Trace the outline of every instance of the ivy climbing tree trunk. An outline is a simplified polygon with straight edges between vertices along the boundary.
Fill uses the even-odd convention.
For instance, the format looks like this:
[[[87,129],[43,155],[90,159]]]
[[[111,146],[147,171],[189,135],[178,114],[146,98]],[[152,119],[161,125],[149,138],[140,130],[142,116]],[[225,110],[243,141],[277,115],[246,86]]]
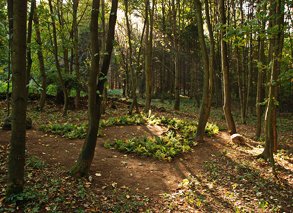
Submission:
[[[226,30],[226,17],[224,0],[220,0],[219,3],[219,8],[220,18],[221,28],[220,33],[221,39],[220,37],[221,43],[221,65],[223,76],[223,87],[224,103],[223,107],[225,118],[229,133],[232,134],[236,133],[236,127],[233,118],[231,110],[231,93],[230,89],[229,72],[228,58],[227,43],[225,40]]]
[[[84,176],[88,174],[94,156],[99,123],[101,116],[101,110],[102,96],[105,84],[107,80],[106,76],[109,69],[113,47],[114,38],[115,32],[115,28],[117,17],[118,0],[112,0],[112,5],[110,13],[109,27],[106,48],[106,53],[103,59],[102,67],[100,73],[99,70],[100,49],[99,44],[98,21],[100,4],[100,0],[93,0],[92,6],[91,21],[90,30],[91,28],[91,51],[92,49],[91,58],[92,56],[91,68],[89,76],[88,89],[89,93],[88,98],[88,131],[82,150],[80,154],[77,162],[71,170],[71,174],[75,176]],[[98,85],[97,82],[97,76],[98,78]]]
[[[10,144],[10,149],[8,163],[8,173],[7,196],[19,193],[23,191],[24,183],[24,171],[25,159],[26,115],[27,96],[26,83],[26,79],[27,75],[26,70],[26,31],[27,9],[27,1],[25,0],[21,1],[17,0],[13,0],[13,26],[12,61],[13,66],[12,67],[12,128]]]

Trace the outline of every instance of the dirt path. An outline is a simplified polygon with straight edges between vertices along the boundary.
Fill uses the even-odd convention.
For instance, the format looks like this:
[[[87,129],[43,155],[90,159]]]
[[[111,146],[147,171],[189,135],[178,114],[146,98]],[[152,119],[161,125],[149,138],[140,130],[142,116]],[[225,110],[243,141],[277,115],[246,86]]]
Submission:
[[[223,131],[213,138],[207,138],[207,142],[196,145],[192,151],[178,156],[170,162],[159,161],[131,154],[127,154],[104,148],[103,141],[155,134],[154,129],[146,126],[116,126],[103,129],[103,136],[98,138],[95,156],[91,169],[92,182],[91,186],[98,192],[107,186],[116,185],[120,188],[126,187],[135,193],[140,193],[150,197],[155,208],[164,212],[164,208],[170,208],[171,203],[176,203],[175,212],[193,212],[195,207],[189,208],[180,203],[183,198],[188,200],[189,190],[186,195],[177,185],[183,180],[193,176],[198,183],[192,185],[194,196],[198,198],[192,198],[203,212],[212,212],[216,211],[235,212],[235,205],[248,211],[261,210],[260,203],[266,205],[267,200],[274,207],[287,211],[293,208],[291,204],[293,193],[293,167],[289,160],[277,158],[279,174],[277,180],[269,171],[270,167],[264,162],[256,160],[254,156],[260,150],[256,147],[240,147],[229,144],[229,135]],[[30,156],[36,156],[53,167],[68,171],[76,160],[83,144],[83,140],[71,140],[30,129],[27,133],[27,151]],[[10,136],[10,132],[0,130],[0,144],[7,148]],[[161,195],[167,193],[171,194],[166,202]],[[205,202],[199,205],[198,202]],[[191,206],[196,205],[192,202]]]
[[[97,174],[100,177],[95,177],[95,180],[100,187],[110,183],[116,182],[121,186],[126,186],[138,191],[152,196],[167,192],[171,192],[177,188],[179,182],[191,173],[198,173],[203,162],[208,160],[211,154],[215,152],[216,147],[209,141],[196,147],[192,152],[187,153],[183,156],[179,156],[170,163],[151,159],[131,154],[127,154],[121,153],[115,150],[110,150],[103,147],[103,141],[121,138],[126,138],[150,134],[149,130],[143,126],[129,126],[125,127],[111,127],[103,131],[104,136],[98,138],[95,156],[91,169],[93,175]],[[62,166],[66,169],[70,168],[77,158],[83,144],[83,140],[69,140],[58,136],[46,134],[42,132],[34,130],[27,131],[27,148],[29,155],[33,155],[50,164]],[[4,131],[0,131],[0,144],[7,145],[9,141],[10,132]]]

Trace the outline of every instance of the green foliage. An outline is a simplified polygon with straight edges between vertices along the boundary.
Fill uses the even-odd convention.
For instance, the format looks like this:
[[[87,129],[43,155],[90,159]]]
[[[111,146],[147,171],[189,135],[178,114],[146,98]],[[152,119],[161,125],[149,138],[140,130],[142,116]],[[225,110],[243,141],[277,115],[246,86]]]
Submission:
[[[112,117],[106,120],[102,120],[101,125],[101,127],[117,126],[122,125],[140,125],[145,123],[145,120],[143,116],[139,114],[134,114],[136,115],[128,115],[117,117]]]
[[[191,150],[191,146],[195,145],[194,140],[197,128],[197,124],[198,123],[177,118],[157,117],[154,115],[148,118],[144,117],[147,120],[148,124],[157,125],[162,125],[168,127],[168,131],[164,135],[152,137],[153,138],[145,137],[136,137],[131,139],[125,140],[116,140],[113,142],[107,142],[103,145],[107,148],[113,148],[125,152],[130,153],[134,153],[145,156],[153,157],[160,160],[169,160],[169,161],[177,155],[181,153],[187,152]],[[206,130],[207,134],[211,136],[218,133],[219,129],[215,124],[209,124],[208,122]]]
[[[41,169],[45,167],[47,165],[44,162],[37,157],[36,156],[32,156],[30,157],[26,160],[26,164],[27,166],[32,168],[35,169]]]
[[[134,138],[127,140],[117,140],[113,143],[106,142],[104,145],[107,148],[113,148],[125,152],[130,153],[134,153],[145,156],[153,157],[160,160],[166,160],[170,161],[173,157],[180,153],[190,151],[191,148],[186,140],[182,141],[186,143],[181,143],[177,137],[176,137],[171,133],[165,136],[160,137],[156,137],[151,138],[143,137]]]
[[[44,125],[40,126],[40,130],[43,131],[48,132],[59,135],[63,136],[70,139],[80,139],[85,138],[86,134],[87,126],[84,124],[78,125],[65,123],[63,124],[54,124]]]

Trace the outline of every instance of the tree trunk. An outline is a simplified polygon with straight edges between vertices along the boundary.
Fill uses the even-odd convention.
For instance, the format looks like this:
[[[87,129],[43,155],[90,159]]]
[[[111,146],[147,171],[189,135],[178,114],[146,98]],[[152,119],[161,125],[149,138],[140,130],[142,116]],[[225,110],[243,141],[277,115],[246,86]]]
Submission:
[[[145,75],[146,81],[145,79],[146,85],[146,95],[145,112],[148,113],[151,107],[152,89],[152,53],[153,27],[154,6],[154,0],[152,10],[150,8],[150,2],[149,0],[145,0],[146,20],[146,27],[145,46]]]
[[[263,95],[264,87],[263,83],[265,68],[264,70],[265,62],[265,42],[263,37],[265,32],[266,20],[265,22],[264,20],[260,22],[261,26],[261,31],[258,40],[259,45],[258,56],[258,72],[257,83],[256,102],[256,114],[257,118],[256,129],[256,137],[257,141],[260,138],[261,134],[262,124],[262,120],[263,108],[261,103],[264,101],[264,93]],[[262,9],[263,9],[264,12],[267,8],[265,3]]]
[[[49,5],[51,16],[52,25],[53,31],[53,41],[54,51],[55,63],[57,71],[59,81],[64,97],[63,115],[65,116],[67,114],[68,106],[68,92],[63,78],[58,55],[58,50],[57,33],[54,14],[52,3],[52,0],[49,0]]]
[[[42,89],[40,98],[39,103],[39,107],[42,111],[45,105],[46,99],[47,81],[47,77],[45,69],[44,59],[43,54],[43,46],[41,36],[39,19],[38,10],[38,9],[35,4],[34,23],[34,25],[36,36],[36,41],[38,45],[37,56],[38,56],[39,66],[40,71],[42,80]],[[36,4],[36,1],[31,2],[33,3]]]
[[[276,108],[277,102],[276,104],[278,93],[278,88],[277,81],[279,76],[280,70],[280,62],[282,58],[283,38],[284,30],[283,32],[284,12],[284,1],[280,0],[274,1],[270,1],[270,5],[273,17],[271,20],[270,28],[271,27],[274,29],[278,29],[278,32],[272,31],[272,38],[271,43],[272,53],[271,58],[272,64],[268,92],[268,100],[266,108],[265,119],[265,147],[263,152],[261,155],[263,158],[269,160],[274,167],[274,161],[273,154],[277,149],[277,145]]]
[[[131,105],[129,109],[129,114],[131,115],[134,108],[135,106],[136,112],[137,114],[139,110],[138,111],[137,93],[136,94],[137,86],[137,76],[133,66],[133,56],[132,39],[131,34],[132,34],[130,25],[128,13],[129,13],[128,0],[124,0],[125,12],[126,23],[127,29],[128,40],[129,52],[129,63],[131,78],[131,87],[132,85],[131,91],[132,101]]]
[[[28,21],[27,34],[27,55],[26,53],[27,61],[27,68],[26,72],[27,72],[26,82],[27,86],[27,91],[29,95],[29,84],[31,76],[32,57],[31,50],[32,31],[33,22],[35,6],[36,5],[35,0],[32,0],[31,3],[29,15]]]
[[[203,26],[202,11],[202,6],[200,0],[195,0],[196,20],[197,20],[198,32],[199,41],[201,49],[202,59],[203,65],[204,63],[204,75],[203,94],[200,108],[199,117],[199,122],[196,135],[196,140],[203,143],[203,139],[205,131],[205,127],[207,122],[206,118],[208,118],[208,116],[210,109],[208,105],[209,89],[209,60],[205,41],[204,34]]]
[[[26,79],[27,75],[26,70],[26,31],[27,9],[27,1],[25,0],[21,1],[17,0],[13,0],[13,27],[12,60],[12,81],[13,85],[12,92],[12,128],[10,144],[10,149],[8,163],[8,181],[6,194],[9,196],[13,194],[21,193],[23,191],[24,183],[24,172],[25,158],[26,116],[27,100]]]
[[[221,38],[221,66],[223,75],[224,99],[224,103],[223,108],[227,126],[228,127],[228,131],[231,135],[232,134],[236,133],[236,127],[233,118],[231,110],[231,93],[230,88],[228,60],[227,54],[228,56],[227,49],[227,44],[224,38],[226,34],[226,26],[225,28],[226,22],[225,7],[224,0],[219,0],[219,5],[220,21],[222,25],[220,32]]]
[[[12,44],[13,26],[13,0],[7,0],[8,18],[8,24],[9,28],[8,37],[8,47],[9,45],[8,52],[8,68],[7,85],[6,95],[7,111],[7,118],[10,114],[10,80],[11,72],[12,64],[11,66],[12,54]]]
[[[109,69],[113,47],[114,36],[115,32],[115,28],[117,16],[118,0],[112,0],[112,7],[110,13],[109,27],[106,48],[106,53],[103,59],[103,62],[101,70],[98,75],[99,66],[99,49],[100,51],[98,37],[99,36],[98,29],[98,21],[100,0],[93,0],[92,8],[91,21],[91,29],[92,61],[90,74],[89,78],[88,113],[89,113],[88,118],[89,122],[88,133],[81,152],[78,159],[77,163],[72,167],[71,174],[75,176],[84,176],[88,174],[94,156],[99,123],[101,116],[101,110],[102,96],[105,82],[107,81],[106,77]],[[97,75],[98,77],[98,84],[96,83],[97,79]]]
[[[80,73],[79,54],[79,38],[78,27],[77,14],[78,10],[79,0],[73,0],[73,22],[72,26],[73,30],[73,39],[74,63],[76,78],[77,83],[78,81],[78,86],[75,88],[76,90],[75,104],[75,108],[78,109],[80,104],[80,85],[79,87],[80,81]]]

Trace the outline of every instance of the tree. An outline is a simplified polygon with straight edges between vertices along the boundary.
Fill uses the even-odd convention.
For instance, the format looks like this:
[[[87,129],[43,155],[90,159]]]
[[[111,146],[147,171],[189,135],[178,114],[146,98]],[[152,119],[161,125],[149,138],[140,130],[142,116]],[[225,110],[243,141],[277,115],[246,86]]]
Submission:
[[[227,42],[225,41],[226,29],[226,16],[224,0],[220,0],[219,3],[219,8],[220,18],[221,28],[220,33],[221,39],[220,37],[221,43],[221,65],[223,76],[223,85],[224,89],[223,91],[224,99],[224,103],[223,108],[227,126],[228,128],[229,133],[232,134],[236,133],[236,127],[233,118],[231,110],[231,93],[230,89],[229,72],[228,56],[227,47]]]
[[[24,171],[25,159],[26,115],[27,96],[26,81],[27,74],[26,71],[26,32],[27,10],[27,1],[25,0],[21,1],[15,0],[13,2],[13,30],[12,53],[12,84],[12,128],[10,144],[10,149],[8,163],[8,179],[7,190],[6,192],[8,196],[10,195],[19,193],[23,191],[24,183]]]
[[[278,87],[277,83],[280,71],[280,62],[282,58],[283,41],[284,37],[283,38],[284,31],[283,27],[284,23],[284,0],[270,0],[270,11],[271,15],[270,19],[271,39],[270,43],[271,47],[271,69],[270,73],[268,93],[266,109],[265,114],[265,147],[261,157],[270,161],[273,166],[274,162],[273,154],[277,149],[277,131],[276,122],[277,124],[276,115],[276,110],[278,94]]]
[[[39,67],[42,80],[41,87],[41,94],[39,102],[39,109],[42,111],[45,105],[46,99],[47,81],[47,77],[45,69],[45,65],[43,53],[43,45],[41,36],[40,25],[38,10],[38,8],[34,5],[35,10],[34,12],[34,16],[33,18],[35,31],[36,37],[36,41],[38,46],[37,53],[39,63]],[[36,3],[36,1],[32,1],[32,4],[37,4]]]
[[[154,14],[155,4],[155,0],[153,0],[152,4],[152,8],[151,10],[150,4],[150,0],[145,0],[145,14],[146,22],[145,43],[145,66],[146,86],[146,95],[145,112],[148,113],[151,107],[152,91],[152,56],[153,36]]]
[[[105,82],[110,63],[113,46],[115,27],[117,16],[118,0],[112,0],[112,7],[110,13],[108,36],[107,40],[106,49],[107,54],[104,56],[102,65],[101,72],[99,72],[99,60],[100,56],[99,54],[100,48],[99,44],[98,21],[100,4],[100,0],[93,0],[92,7],[90,30],[91,32],[91,69],[89,74],[88,87],[88,132],[80,154],[78,160],[71,170],[71,174],[75,176],[84,176],[88,174],[94,156],[99,123],[101,116],[101,110],[102,96]],[[97,82],[97,76],[98,78],[98,85]]]
[[[53,30],[53,45],[54,51],[53,49],[55,59],[55,63],[57,71],[59,82],[61,86],[64,97],[64,102],[63,113],[64,117],[67,113],[68,107],[68,92],[65,83],[62,73],[61,66],[59,61],[59,57],[58,52],[59,54],[58,48],[57,32],[55,19],[53,7],[52,2],[52,0],[49,0],[49,5],[51,16],[51,22]]]
[[[201,48],[202,58],[204,65],[204,78],[203,95],[200,109],[199,122],[197,130],[196,137],[198,141],[203,141],[203,138],[205,131],[206,124],[208,120],[210,112],[212,97],[213,84],[214,56],[214,41],[212,27],[210,21],[208,0],[205,0],[205,6],[206,18],[209,32],[210,40],[210,59],[208,55],[206,44],[204,36],[203,24],[202,15],[202,8],[200,0],[195,0],[196,14],[198,29],[198,35]]]
[[[128,40],[129,52],[129,65],[131,77],[131,82],[132,90],[131,88],[132,103],[129,110],[129,114],[132,114],[133,108],[135,107],[137,114],[139,110],[138,111],[137,93],[136,94],[137,86],[137,75],[134,69],[133,61],[133,57],[132,38],[132,34],[129,17],[129,9],[128,0],[124,0],[125,12],[126,23],[127,29]]]

